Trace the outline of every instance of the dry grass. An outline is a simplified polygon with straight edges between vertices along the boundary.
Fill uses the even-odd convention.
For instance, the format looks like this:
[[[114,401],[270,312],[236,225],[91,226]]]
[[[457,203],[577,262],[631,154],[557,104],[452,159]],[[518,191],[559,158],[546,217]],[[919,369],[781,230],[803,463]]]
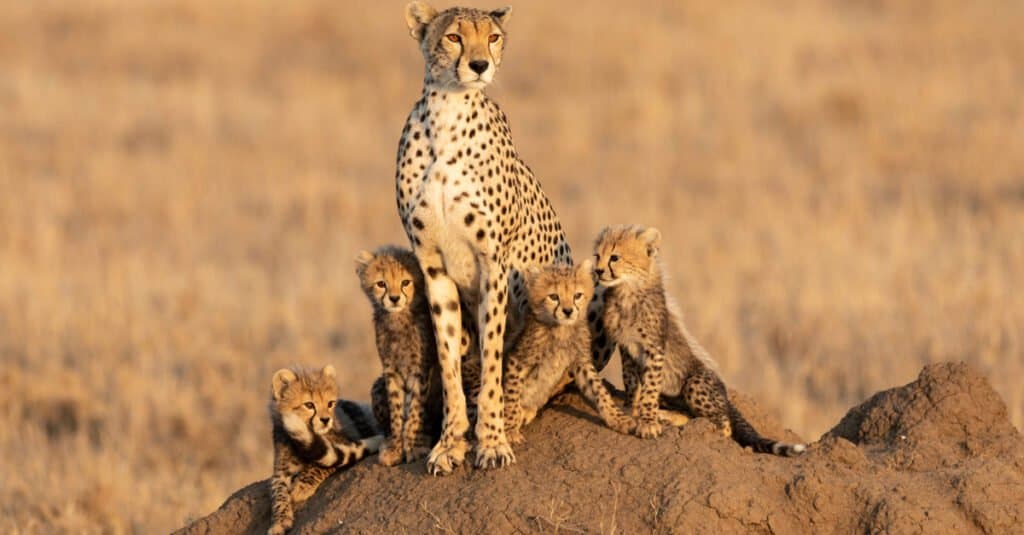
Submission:
[[[0,353],[0,531],[165,531],[216,507],[231,490],[269,473],[271,453],[265,403],[271,371],[290,362],[338,364],[346,396],[363,399],[377,370],[366,304],[359,293],[350,262],[357,249],[404,240],[394,211],[392,162],[399,130],[420,86],[421,61],[402,24],[399,1],[348,8],[338,1],[5,1],[0,14]],[[927,362],[964,359],[986,372],[1007,400],[1018,428],[1024,421],[1024,299],[1017,286],[1024,278],[1024,35],[1024,4],[1017,2],[834,0],[633,3],[613,10],[592,2],[563,11],[562,2],[516,1],[505,67],[492,91],[511,118],[520,151],[544,183],[581,257],[602,224],[640,221],[663,229],[674,291],[694,330],[720,362],[727,381],[755,396],[797,431],[814,438],[866,395],[909,379]]]

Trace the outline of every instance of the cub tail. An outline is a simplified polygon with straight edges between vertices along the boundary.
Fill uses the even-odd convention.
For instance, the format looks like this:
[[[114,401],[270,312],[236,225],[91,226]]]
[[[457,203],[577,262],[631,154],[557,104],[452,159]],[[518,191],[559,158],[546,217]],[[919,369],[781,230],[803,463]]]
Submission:
[[[792,444],[766,438],[759,434],[756,430],[730,402],[729,404],[728,415],[732,430],[732,438],[743,447],[750,446],[755,452],[768,453],[780,456],[791,457],[799,455],[806,451],[806,445],[801,443]]]

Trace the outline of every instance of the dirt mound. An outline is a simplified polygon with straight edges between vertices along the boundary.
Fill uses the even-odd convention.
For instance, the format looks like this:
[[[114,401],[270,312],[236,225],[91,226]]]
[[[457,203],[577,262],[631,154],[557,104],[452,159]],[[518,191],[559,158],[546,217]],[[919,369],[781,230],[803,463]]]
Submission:
[[[719,435],[708,421],[699,419],[654,441],[620,435],[602,427],[589,406],[573,393],[561,397],[526,430],[527,444],[517,449],[518,463],[499,472],[461,469],[447,478],[427,477],[421,464],[389,469],[367,461],[333,477],[298,511],[293,533],[352,532],[557,532],[785,532],[1011,532],[1024,526],[1024,441],[1008,420],[1006,406],[984,378],[962,363],[927,366],[914,383],[877,394],[850,412],[800,458],[790,459],[752,453]],[[259,481],[235,493],[219,510],[183,529],[185,533],[263,533],[269,524],[268,484]],[[790,439],[798,439],[765,416],[744,396],[733,394],[739,407],[764,434]]]

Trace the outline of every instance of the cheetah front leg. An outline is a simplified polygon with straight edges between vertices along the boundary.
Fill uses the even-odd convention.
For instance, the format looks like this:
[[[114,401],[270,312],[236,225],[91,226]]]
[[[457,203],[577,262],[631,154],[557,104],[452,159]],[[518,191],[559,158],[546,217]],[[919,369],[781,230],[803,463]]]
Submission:
[[[649,346],[644,348],[645,357],[641,381],[635,400],[634,411],[638,416],[637,435],[643,438],[655,438],[661,435],[662,429],[660,417],[660,396],[663,380],[664,354],[660,348]]]
[[[466,400],[462,387],[459,347],[461,335],[461,317],[458,290],[456,285],[445,271],[440,253],[436,249],[430,250],[421,247],[416,250],[418,261],[426,276],[427,295],[429,300],[436,337],[437,349],[442,382],[444,402],[444,424],[440,439],[431,451],[427,461],[427,472],[433,475],[444,475],[450,473],[463,462],[468,446],[464,436],[469,427],[466,412]]]
[[[405,393],[401,379],[393,370],[386,370],[384,375],[386,383],[388,412],[390,417],[389,435],[385,444],[379,453],[378,460],[380,464],[387,466],[394,466],[402,462],[404,449],[404,443],[403,424],[405,420],[403,408]]]
[[[285,450],[286,446],[281,446],[275,443],[274,448],[274,469],[270,484],[271,488],[271,524],[268,530],[268,535],[283,535],[292,527],[294,515],[291,493],[291,487],[294,474],[290,456]]]
[[[511,365],[506,372],[504,384],[504,397],[503,416],[506,435],[511,444],[518,444],[525,441],[520,428],[524,425],[524,417],[520,401],[524,379],[528,370],[525,366],[517,365]]]
[[[291,491],[290,495],[293,503],[297,504],[306,500],[313,495],[325,479],[335,472],[335,467],[326,468],[318,465],[311,465],[306,467],[298,474],[293,478]]]
[[[478,313],[479,334],[481,349],[481,389],[477,400],[478,418],[475,429],[477,441],[475,465],[479,468],[490,468],[506,466],[515,462],[515,457],[506,437],[503,420],[502,357],[508,303],[509,271],[507,266],[494,259],[481,256],[479,264],[486,269],[480,276],[481,298]]]
[[[609,392],[605,388],[599,375],[591,362],[585,359],[581,359],[574,367],[573,373],[576,384],[581,391],[597,408],[599,414],[607,426],[616,431],[625,434],[630,434],[637,428],[635,419],[622,413],[615,404]]]
[[[638,388],[641,378],[641,368],[634,358],[624,347],[619,347],[620,354],[624,392],[627,400],[631,407],[633,416],[637,416],[638,407],[639,405],[637,397],[638,393]]]
[[[409,377],[406,384],[406,390],[409,394],[408,412],[403,431],[402,448],[405,462],[413,462],[421,458],[429,452],[430,437],[425,435],[424,426],[424,406],[428,394],[429,380],[422,380],[414,375]]]

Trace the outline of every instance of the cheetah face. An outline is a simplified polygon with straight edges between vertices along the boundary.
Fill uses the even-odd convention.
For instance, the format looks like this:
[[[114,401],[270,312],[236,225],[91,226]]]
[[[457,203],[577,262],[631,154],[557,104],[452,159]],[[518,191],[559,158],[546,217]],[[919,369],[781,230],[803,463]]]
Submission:
[[[433,8],[423,2],[415,1],[406,6],[405,17],[411,34],[419,43],[426,62],[427,83],[451,89],[481,89],[490,84],[501,62],[505,39],[503,26],[510,16],[511,7],[489,11],[467,8],[450,8],[439,13]]]
[[[538,320],[547,325],[573,325],[583,316],[593,296],[594,286],[592,263],[589,259],[575,267],[558,265],[544,268],[531,267],[526,270],[526,280],[530,307]]]
[[[388,313],[394,313],[406,310],[413,301],[418,288],[422,288],[423,279],[416,260],[410,251],[393,248],[383,248],[375,254],[365,251],[361,252],[356,259],[356,271],[364,292],[374,306]]]
[[[606,227],[599,235],[595,244],[594,271],[600,285],[607,287],[613,287],[632,280],[644,280],[657,272],[656,258],[660,244],[661,235],[657,229],[630,225]]]
[[[274,374],[272,383],[273,391],[273,408],[277,411],[286,430],[294,439],[307,443],[316,435],[322,435],[331,430],[334,422],[334,406],[338,397],[334,366],[328,365],[317,371],[309,371],[305,370],[297,372],[287,368],[279,370]]]

